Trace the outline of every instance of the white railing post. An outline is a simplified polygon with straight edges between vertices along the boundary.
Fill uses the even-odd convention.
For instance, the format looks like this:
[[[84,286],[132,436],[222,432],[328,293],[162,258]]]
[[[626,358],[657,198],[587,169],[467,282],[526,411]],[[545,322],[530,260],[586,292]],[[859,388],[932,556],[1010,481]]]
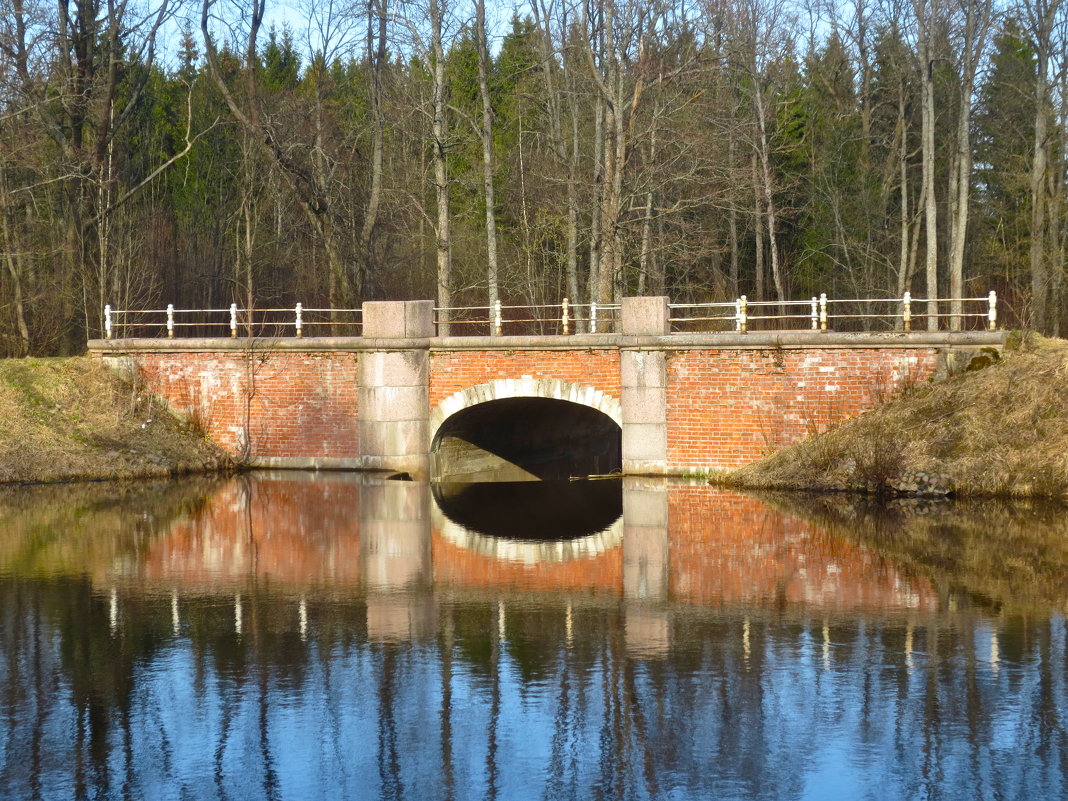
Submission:
[[[562,301],[562,332],[565,336],[569,334],[569,302],[567,297],[564,297]]]
[[[590,307],[590,333],[593,334],[597,333],[597,303],[591,300]]]
[[[236,338],[237,334],[238,319],[237,308],[237,304],[233,302],[230,306],[230,334],[231,338]]]
[[[502,310],[501,303],[498,299],[494,305],[494,336],[501,336],[502,330]]]
[[[911,331],[912,314],[911,309],[911,294],[909,291],[905,291],[903,297],[902,313],[903,329],[906,333]]]
[[[817,330],[819,326],[818,299],[816,296],[812,296],[811,301],[811,330]]]
[[[302,315],[303,311],[302,304],[298,302],[295,307],[295,330],[297,339],[302,337]]]
[[[104,321],[105,339],[112,339],[112,313],[110,304],[106,304],[104,308]]]
[[[747,296],[743,295],[736,300],[736,330],[740,333],[747,333],[748,322],[747,307]]]
[[[992,331],[996,330],[997,320],[997,296],[995,291],[991,290],[988,296],[988,328]]]
[[[173,338],[174,334],[174,308],[173,304],[168,304],[166,311],[167,317],[166,328],[167,326],[167,334],[168,338]]]
[[[820,332],[826,332],[828,328],[828,321],[827,298],[826,293],[821,293],[819,300],[820,310]]]

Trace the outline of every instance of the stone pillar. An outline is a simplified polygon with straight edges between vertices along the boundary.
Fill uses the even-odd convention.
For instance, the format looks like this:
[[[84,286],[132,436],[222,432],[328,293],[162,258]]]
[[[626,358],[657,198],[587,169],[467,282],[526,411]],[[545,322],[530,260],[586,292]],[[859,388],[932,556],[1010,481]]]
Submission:
[[[623,595],[625,603],[625,642],[628,653],[637,656],[662,656],[670,649],[670,617],[665,605],[669,598],[669,549],[668,490],[662,480],[628,477],[623,479]]]
[[[667,467],[667,372],[666,353],[662,349],[627,344],[626,337],[666,336],[669,332],[668,298],[664,297],[623,298],[621,312],[623,341],[621,349],[622,465],[624,474],[663,474]]]
[[[433,301],[405,301],[401,302],[364,302],[363,307],[363,337],[376,347],[360,356],[359,367],[359,422],[361,463],[366,468],[407,472],[416,480],[426,480],[429,470],[427,437],[429,412],[429,348],[426,340],[434,335]]]
[[[362,577],[366,589],[368,635],[371,639],[407,641],[434,632],[435,613],[432,588],[429,504],[429,494],[425,486],[414,482],[371,480],[361,486],[359,511],[360,517],[360,558]]]

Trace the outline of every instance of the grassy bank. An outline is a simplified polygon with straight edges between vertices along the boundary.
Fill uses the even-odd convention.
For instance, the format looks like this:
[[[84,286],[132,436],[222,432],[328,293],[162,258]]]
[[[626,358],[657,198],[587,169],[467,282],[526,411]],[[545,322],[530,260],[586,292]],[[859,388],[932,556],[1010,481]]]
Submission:
[[[155,477],[223,469],[229,465],[227,457],[198,432],[176,418],[138,386],[115,377],[97,360],[82,358],[0,360],[0,482],[46,482],[85,479],[117,479]]]
[[[723,481],[736,487],[777,489],[850,490],[887,493],[914,493],[1068,498],[1068,341],[1028,336],[1008,347],[1001,360],[982,370],[923,385],[874,410],[728,474]]]

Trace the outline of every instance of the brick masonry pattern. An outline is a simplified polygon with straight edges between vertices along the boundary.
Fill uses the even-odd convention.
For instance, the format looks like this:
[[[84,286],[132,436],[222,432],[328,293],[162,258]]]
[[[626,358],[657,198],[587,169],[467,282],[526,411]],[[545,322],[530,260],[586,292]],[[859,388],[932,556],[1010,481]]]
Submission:
[[[718,349],[677,351],[667,353],[667,461],[669,471],[741,465],[873,407],[932,375],[937,361],[934,348],[811,348],[807,349]],[[357,353],[137,353],[136,358],[144,383],[180,413],[195,418],[209,436],[233,454],[250,458],[351,458],[359,455]],[[617,350],[537,351],[472,350],[431,352],[428,400],[430,410],[451,394],[498,378],[548,378],[590,386],[620,399],[620,356]]]
[[[556,379],[592,387],[620,398],[620,366],[619,352],[615,350],[531,351],[484,351],[436,352],[431,354],[430,381],[430,408],[432,409],[445,398],[459,391],[496,379],[518,378],[528,376],[537,379]]]
[[[771,452],[871,408],[901,393],[906,387],[929,378],[937,365],[934,349],[811,349],[795,350],[695,350],[668,354],[667,430],[669,467],[733,467],[752,462]]]
[[[195,420],[211,438],[232,454],[254,458],[322,457],[347,458],[359,455],[357,394],[357,355],[350,353],[301,354],[297,353],[144,353],[137,356],[141,377],[150,389],[161,396],[177,412]]]

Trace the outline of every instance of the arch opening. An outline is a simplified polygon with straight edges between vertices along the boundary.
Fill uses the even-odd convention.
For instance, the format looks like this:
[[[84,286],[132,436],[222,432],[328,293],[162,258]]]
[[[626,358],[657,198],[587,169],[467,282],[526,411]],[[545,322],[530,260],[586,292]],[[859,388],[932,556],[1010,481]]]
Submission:
[[[431,448],[431,478],[436,481],[458,483],[517,481],[549,481],[619,472],[622,466],[622,430],[618,422],[598,409],[569,401],[540,397],[512,397],[481,402],[460,410],[443,420],[434,436]]]

